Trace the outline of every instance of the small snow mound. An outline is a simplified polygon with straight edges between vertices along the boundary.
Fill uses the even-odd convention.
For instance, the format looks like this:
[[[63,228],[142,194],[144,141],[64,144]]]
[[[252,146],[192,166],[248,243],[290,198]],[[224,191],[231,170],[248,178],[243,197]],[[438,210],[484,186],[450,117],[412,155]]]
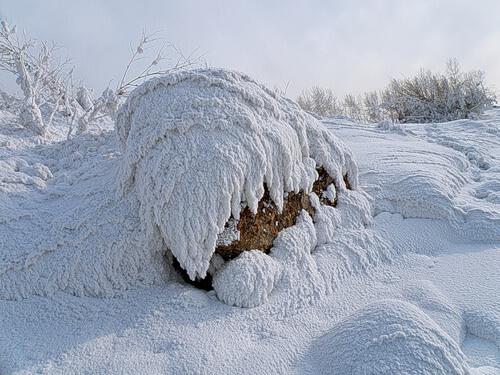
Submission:
[[[318,175],[315,168],[322,166],[333,179],[340,195],[349,188],[356,189],[358,184],[358,171],[350,150],[317,120],[300,109],[295,103],[272,92],[243,74],[219,69],[202,69],[172,74],[146,82],[133,92],[118,114],[116,126],[123,154],[120,178],[120,191],[124,194],[135,189],[141,204],[140,213],[145,233],[151,236],[161,235],[163,241],[192,279],[205,276],[219,237],[230,217],[238,220],[242,207],[248,206],[254,214],[267,186],[272,201],[281,210],[287,192],[310,191]]]
[[[215,273],[213,280],[213,286],[217,296],[220,300],[227,304],[242,307],[255,307],[267,302],[268,298],[274,287],[275,283],[280,275],[280,267],[278,263],[269,256],[258,250],[245,251],[233,260],[229,262],[219,271]]]
[[[470,373],[465,357],[456,343],[427,315],[410,303],[394,300],[385,300],[367,306],[337,325],[315,343],[311,352],[313,357],[310,362],[312,366],[317,366],[314,373],[329,374],[403,374],[466,374]]]
[[[46,182],[53,176],[49,168],[45,165],[38,163],[30,164],[29,161],[19,157],[14,157],[12,158],[6,158],[6,160],[0,160],[0,192],[11,192],[23,190],[27,190],[31,187],[42,189],[46,188]]]
[[[289,296],[294,295],[298,298],[289,298],[288,303],[310,303],[326,295],[326,289],[325,282],[318,270],[318,266],[312,252],[317,244],[317,234],[312,219],[304,209],[298,217],[295,225],[280,232],[274,242],[274,246],[271,250],[270,255],[278,262],[282,265],[283,273],[278,286],[279,290],[283,291]]]

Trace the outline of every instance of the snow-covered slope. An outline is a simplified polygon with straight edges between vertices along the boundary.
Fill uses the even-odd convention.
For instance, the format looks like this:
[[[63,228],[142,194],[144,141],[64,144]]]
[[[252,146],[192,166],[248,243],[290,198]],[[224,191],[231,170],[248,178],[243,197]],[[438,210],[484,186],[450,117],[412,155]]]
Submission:
[[[218,301],[227,290],[204,292],[181,282],[154,256],[150,248],[161,248],[162,244],[140,247],[137,239],[145,238],[138,215],[141,203],[132,197],[116,200],[114,172],[121,166],[121,150],[111,124],[100,124],[104,128],[66,142],[64,123],[58,120],[48,140],[41,140],[19,126],[13,108],[2,107],[0,121],[0,374],[117,373],[174,374],[311,374],[324,373],[351,374],[363,369],[372,374],[400,372],[411,374],[451,373],[494,374],[500,372],[500,234],[498,193],[500,111],[490,111],[481,120],[397,126],[357,124],[339,119],[324,122],[348,145],[359,163],[360,185],[369,195],[356,190],[344,192],[336,208],[320,207],[314,218],[304,213],[295,225],[282,232],[266,260],[236,263],[218,276],[247,275],[227,297],[240,296],[251,306],[253,301],[268,302],[251,309],[234,308]],[[245,289],[248,279],[263,272],[262,287],[255,292]]]

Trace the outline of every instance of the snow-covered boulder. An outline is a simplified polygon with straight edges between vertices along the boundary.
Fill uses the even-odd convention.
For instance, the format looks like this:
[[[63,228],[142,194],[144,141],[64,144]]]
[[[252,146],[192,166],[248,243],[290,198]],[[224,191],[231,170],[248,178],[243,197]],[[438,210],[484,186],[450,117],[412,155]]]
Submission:
[[[121,194],[136,193],[139,200],[141,221],[148,236],[159,236],[191,278],[204,278],[220,236],[231,218],[238,221],[245,206],[255,215],[265,191],[280,213],[289,193],[310,192],[318,177],[317,168],[323,167],[332,180],[338,195],[348,188],[356,189],[358,184],[357,167],[349,150],[333,134],[314,118],[303,111],[293,102],[276,94],[241,73],[217,69],[203,69],[176,73],[148,81],[132,93],[117,115],[116,127],[123,155],[119,180]]]

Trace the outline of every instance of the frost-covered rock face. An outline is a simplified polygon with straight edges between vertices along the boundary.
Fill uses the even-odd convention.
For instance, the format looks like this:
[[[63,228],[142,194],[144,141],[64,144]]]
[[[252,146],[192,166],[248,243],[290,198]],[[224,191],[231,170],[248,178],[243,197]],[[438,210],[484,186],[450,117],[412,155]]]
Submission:
[[[234,220],[230,219],[223,232],[218,238],[218,243],[223,238],[227,240],[230,233],[236,234],[236,239],[222,244],[217,243],[216,252],[226,259],[232,259],[244,251],[256,249],[267,252],[271,249],[279,233],[295,224],[302,210],[306,211],[314,217],[318,205],[335,206],[337,202],[335,189],[332,178],[321,168],[317,170],[319,177],[314,183],[312,192],[307,193],[303,191],[296,193],[292,192],[287,195],[281,213],[276,207],[267,194],[260,200],[256,214],[252,213],[248,207],[242,210],[239,221],[233,226]],[[315,206],[310,198],[314,195],[322,196]]]
[[[450,337],[429,317],[415,306],[406,302],[394,300],[388,300],[375,303],[357,312],[352,316],[334,327],[314,344],[310,354],[314,357],[310,362],[316,367],[312,373],[331,374],[418,374],[427,375],[438,374],[465,375],[470,373],[465,356],[461,351],[457,343]]]
[[[318,175],[315,168],[323,166],[341,194],[346,188],[345,175],[351,188],[357,188],[357,168],[350,152],[334,135],[315,119],[304,112],[293,102],[279,96],[242,74],[224,70],[204,69],[178,73],[151,80],[134,91],[118,114],[116,126],[123,154],[120,176],[120,190],[124,194],[135,189],[140,202],[140,213],[145,232],[150,236],[161,236],[166,245],[192,279],[205,276],[219,236],[230,216],[237,220],[243,207],[247,206],[255,214],[266,185],[273,203],[281,210],[287,192],[310,191]]]

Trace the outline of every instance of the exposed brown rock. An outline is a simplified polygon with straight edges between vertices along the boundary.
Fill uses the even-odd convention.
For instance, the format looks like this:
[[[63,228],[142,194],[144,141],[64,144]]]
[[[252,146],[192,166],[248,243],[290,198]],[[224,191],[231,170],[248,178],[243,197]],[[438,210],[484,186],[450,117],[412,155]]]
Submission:
[[[279,213],[277,207],[272,201],[266,188],[265,193],[258,205],[257,214],[253,214],[248,207],[241,212],[240,219],[237,225],[240,235],[240,239],[231,243],[230,245],[218,246],[215,251],[227,260],[235,257],[244,251],[256,249],[266,252],[270,250],[273,242],[279,232],[284,229],[293,225],[301,210],[304,209],[313,217],[315,209],[311,206],[308,195],[302,191],[298,193],[289,193],[284,202],[282,213]],[[314,183],[312,191],[321,198],[323,192],[333,181],[324,168],[319,168],[318,171],[319,176],[318,180]],[[321,199],[323,204],[331,205],[335,205],[337,201],[331,202],[326,199]],[[344,176],[344,180],[347,180],[347,176]]]
[[[304,209],[313,217],[315,209],[311,206],[308,195],[302,191],[298,193],[289,193],[284,202],[283,209],[280,214],[272,201],[266,188],[264,195],[258,205],[257,215],[253,215],[247,207],[242,211],[237,227],[240,232],[240,239],[231,243],[230,245],[220,246],[216,248],[215,252],[219,254],[226,260],[232,259],[245,251],[256,249],[263,251],[267,253],[270,249],[274,240],[279,232],[284,229],[293,225],[301,210]],[[335,206],[337,202],[336,197],[333,203],[327,199],[322,197],[324,191],[330,184],[334,183],[333,178],[329,176],[325,169],[321,167],[317,170],[319,176],[317,181],[313,185],[312,191],[319,197],[322,204]],[[212,290],[212,277],[209,273],[204,279],[191,280],[186,272],[173,257],[173,266],[187,283],[191,284],[200,289],[208,290]],[[343,179],[347,189],[351,188],[348,180],[348,176],[344,174]]]

